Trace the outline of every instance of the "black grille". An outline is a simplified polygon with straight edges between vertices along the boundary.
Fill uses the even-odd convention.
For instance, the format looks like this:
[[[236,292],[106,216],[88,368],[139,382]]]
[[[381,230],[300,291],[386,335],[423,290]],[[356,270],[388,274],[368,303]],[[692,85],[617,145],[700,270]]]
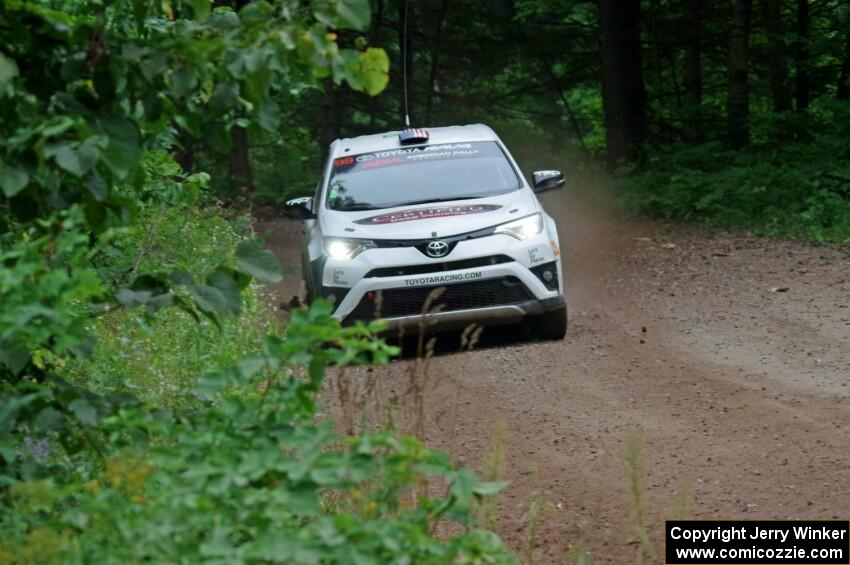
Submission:
[[[422,314],[425,303],[430,293],[438,288],[446,289],[432,303],[431,310],[441,305],[443,312],[521,303],[531,298],[528,290],[520,280],[512,276],[477,281],[424,287],[387,289],[366,294],[345,321],[368,320],[378,317],[389,318]]]
[[[396,240],[384,239],[376,239],[372,240],[377,247],[382,248],[411,247],[423,248],[428,243],[435,240],[440,240],[452,244],[462,241],[484,237],[491,235],[495,232],[495,227],[490,227],[470,232],[446,237],[436,237],[417,239],[400,239]]]
[[[541,281],[548,290],[552,291],[558,289],[558,284],[557,267],[556,262],[550,262],[530,269]],[[548,282],[544,279],[543,274],[547,270],[552,273],[552,278]]]
[[[445,237],[435,237],[424,239],[384,240],[373,240],[374,244],[380,248],[414,247],[424,255],[430,257],[427,252],[427,245],[433,241],[440,241],[445,242],[448,246],[447,254],[451,253],[459,242],[488,236],[493,235],[495,231],[495,227],[491,227],[485,228],[471,232]]]
[[[490,256],[464,260],[395,267],[380,268],[369,271],[365,276],[366,278],[400,276],[413,275],[444,271],[468,269],[510,262],[514,260],[510,257],[505,255]]]

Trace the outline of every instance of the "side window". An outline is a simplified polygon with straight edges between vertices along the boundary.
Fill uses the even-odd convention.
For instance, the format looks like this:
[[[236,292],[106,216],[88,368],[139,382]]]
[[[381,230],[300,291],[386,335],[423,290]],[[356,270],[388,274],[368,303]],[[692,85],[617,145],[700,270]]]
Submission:
[[[313,204],[314,212],[317,212],[320,206],[320,202],[322,194],[322,188],[325,183],[325,176],[326,176],[330,160],[330,154],[326,159],[322,166],[322,175],[319,180],[317,184],[314,196]]]
[[[313,200],[313,212],[317,211],[319,207],[319,202],[321,195],[321,190],[323,183],[323,179],[320,179],[317,184],[314,195]]]

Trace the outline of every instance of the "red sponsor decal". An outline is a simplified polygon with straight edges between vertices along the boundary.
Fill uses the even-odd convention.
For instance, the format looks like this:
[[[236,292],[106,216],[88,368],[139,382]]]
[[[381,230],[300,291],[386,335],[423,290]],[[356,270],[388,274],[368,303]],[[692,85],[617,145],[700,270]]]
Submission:
[[[501,206],[488,204],[482,205],[452,206],[429,208],[422,208],[405,210],[391,213],[373,216],[356,221],[359,224],[389,224],[410,221],[425,219],[482,213],[492,211],[501,208]]]
[[[378,167],[386,165],[402,163],[404,162],[404,159],[397,157],[394,158],[382,159],[371,161],[366,162],[361,165],[360,169],[366,169]]]

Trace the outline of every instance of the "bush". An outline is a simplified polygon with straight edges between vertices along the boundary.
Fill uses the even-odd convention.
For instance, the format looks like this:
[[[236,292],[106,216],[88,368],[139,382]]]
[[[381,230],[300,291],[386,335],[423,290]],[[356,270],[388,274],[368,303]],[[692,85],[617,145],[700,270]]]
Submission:
[[[512,562],[495,533],[471,528],[474,501],[501,489],[501,483],[479,483],[468,469],[455,469],[445,455],[423,447],[417,440],[380,431],[349,437],[336,436],[329,422],[317,424],[314,399],[323,378],[325,364],[383,362],[396,351],[371,335],[377,327],[342,328],[331,316],[330,304],[319,302],[306,311],[295,312],[283,338],[267,337],[262,349],[226,369],[206,374],[194,387],[198,400],[193,408],[168,411],[122,398],[90,397],[83,391],[60,387],[54,394],[69,403],[80,428],[71,428],[51,407],[47,388],[27,397],[24,383],[16,390],[18,402],[4,411],[3,424],[33,412],[16,456],[17,481],[7,473],[0,477],[9,488],[0,503],[0,558],[5,562],[176,562],[180,561],[317,563],[324,562]],[[460,533],[440,539],[433,532],[441,520],[461,525]],[[75,452],[58,447],[76,442],[98,447]],[[441,484],[442,497],[429,496],[428,479]],[[296,377],[298,365],[307,369],[304,377]]]
[[[206,319],[199,321],[180,309],[165,309],[152,317],[142,310],[111,310],[90,321],[87,328],[96,344],[90,357],[70,360],[61,374],[75,383],[101,392],[121,389],[160,405],[171,406],[192,401],[192,391],[198,376],[219,367],[233,364],[252,351],[268,333],[275,332],[277,327],[269,301],[256,284],[251,284],[240,294],[244,305],[240,316],[223,316],[217,325]],[[234,265],[237,245],[253,239],[248,219],[240,216],[228,218],[225,210],[206,200],[196,179],[179,182],[182,172],[170,156],[162,151],[145,154],[142,164],[147,173],[146,192],[153,196],[141,204],[138,221],[131,227],[116,231],[104,246],[94,265],[111,292],[130,283],[137,272],[183,271],[198,279],[221,263]]]
[[[325,302],[294,313],[282,336],[258,284],[251,283],[241,290],[241,314],[197,319],[181,309],[117,308],[88,318],[87,330],[97,339],[91,357],[49,359],[59,370],[46,387],[29,379],[3,383],[0,417],[0,563],[247,562],[319,563],[324,562],[513,562],[494,533],[472,528],[476,501],[501,489],[501,483],[479,483],[470,470],[455,468],[445,454],[427,449],[415,439],[378,430],[351,437],[337,436],[331,422],[318,423],[315,401],[326,366],[385,362],[398,351],[374,337],[379,325],[342,328]],[[133,283],[136,270],[152,273],[177,269],[197,280],[239,260],[238,249],[254,237],[245,218],[228,218],[203,195],[204,178],[185,177],[166,153],[144,155],[146,200],[139,205],[137,224],[108,234],[92,263],[106,293]],[[453,535],[435,536],[435,528],[450,522]],[[441,497],[430,492],[439,485]]]
[[[739,152],[724,149],[718,142],[694,147],[678,147],[652,153],[645,167],[637,173],[621,177],[622,201],[631,211],[670,220],[696,221],[719,227],[752,229],[759,234],[808,239],[816,242],[840,244],[850,243],[850,152],[846,145],[850,115],[850,104],[831,103],[816,110],[805,131],[797,118],[794,124],[798,141],[781,144],[761,144]],[[790,135],[789,120],[784,120],[786,136]],[[775,131],[780,125],[770,124],[764,130]]]
[[[341,49],[330,30],[366,30],[369,20],[369,2],[316,2],[295,11],[289,2],[251,2],[237,10],[207,2],[81,2],[68,12],[31,2],[0,1],[0,395],[0,562],[9,563],[242,562],[510,562],[495,534],[469,529],[473,502],[502,486],[484,483],[412,439],[379,432],[337,437],[329,424],[316,424],[315,396],[327,366],[386,362],[395,350],[373,336],[380,326],[342,328],[324,303],[296,313],[280,337],[253,282],[276,282],[282,276],[273,255],[256,242],[243,220],[228,218],[202,195],[208,175],[186,176],[168,155],[175,138],[191,137],[225,151],[233,124],[275,133],[281,122],[280,91],[294,96],[326,77],[375,95],[388,81],[388,58],[381,48]],[[458,523],[443,538],[433,534],[443,520]],[[445,488],[443,496],[430,496],[429,476]]]

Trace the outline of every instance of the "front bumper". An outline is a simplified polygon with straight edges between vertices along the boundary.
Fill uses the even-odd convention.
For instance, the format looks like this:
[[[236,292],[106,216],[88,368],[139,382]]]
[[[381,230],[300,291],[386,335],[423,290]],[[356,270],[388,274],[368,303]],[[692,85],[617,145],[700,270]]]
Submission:
[[[440,259],[430,259],[413,247],[370,249],[352,260],[327,260],[322,273],[322,296],[334,297],[336,305],[334,316],[348,323],[380,317],[392,327],[417,327],[423,324],[445,327],[476,322],[488,324],[513,323],[526,316],[540,314],[563,306],[563,275],[559,257],[555,253],[556,248],[545,231],[523,242],[502,234],[459,242],[449,255]],[[539,275],[547,264],[557,273],[554,282],[545,283]],[[441,295],[428,302],[427,298],[434,289],[444,289]],[[369,308],[374,300],[374,309]]]
[[[525,317],[538,315],[565,307],[565,300],[563,296],[557,296],[541,300],[531,299],[521,303],[472,309],[450,311],[398,317],[383,318],[388,330],[401,329],[417,331],[436,328],[443,329],[451,329],[462,328],[472,323],[477,323],[483,325],[497,325],[517,323]]]

